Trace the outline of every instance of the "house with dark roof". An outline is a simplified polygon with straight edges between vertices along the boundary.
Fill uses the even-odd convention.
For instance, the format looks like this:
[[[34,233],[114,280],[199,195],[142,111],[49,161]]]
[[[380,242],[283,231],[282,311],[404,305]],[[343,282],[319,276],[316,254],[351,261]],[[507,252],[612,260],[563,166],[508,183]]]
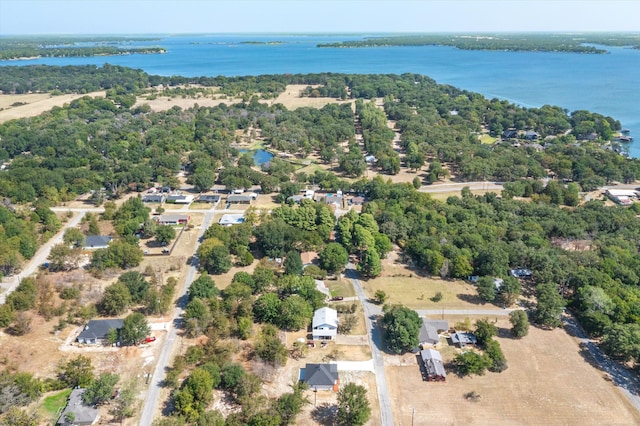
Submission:
[[[196,202],[205,203],[210,203],[214,205],[214,206],[218,204],[221,198],[220,195],[206,194],[202,194],[197,198]]]
[[[312,335],[314,340],[334,340],[337,334],[338,322],[337,311],[331,308],[323,307],[315,311],[312,322]]]
[[[85,241],[83,247],[84,250],[95,250],[107,248],[109,243],[114,239],[110,236],[95,235],[85,236]]]
[[[97,423],[99,419],[99,412],[97,408],[85,405],[82,396],[86,389],[82,388],[77,388],[72,390],[65,408],[62,412],[56,424],[59,425],[69,426],[82,425],[93,425]]]
[[[120,330],[123,326],[123,319],[105,319],[103,320],[90,320],[76,339],[77,343],[94,345],[107,343],[107,336],[110,329]]]
[[[517,130],[514,128],[509,128],[511,129],[504,130],[502,134],[502,138],[505,139],[512,139],[517,137]]]
[[[419,344],[423,347],[436,345],[440,342],[440,338],[439,333],[448,330],[448,322],[443,320],[431,320],[427,318],[423,318],[423,322],[422,326],[419,331]]]
[[[525,133],[525,139],[528,140],[537,140],[539,136],[540,135],[536,132],[531,130],[527,130]]]
[[[257,194],[255,193],[250,193],[248,194],[232,194],[227,197],[227,202],[233,204],[250,204],[257,198]]]
[[[424,367],[424,378],[428,381],[446,381],[446,373],[442,359],[441,354],[437,351],[433,349],[425,349],[421,350],[420,354]]]
[[[339,390],[340,381],[337,366],[337,364],[306,364],[305,368],[300,368],[299,380],[306,383],[309,387],[311,389],[315,391],[320,390],[332,390],[336,392]]]

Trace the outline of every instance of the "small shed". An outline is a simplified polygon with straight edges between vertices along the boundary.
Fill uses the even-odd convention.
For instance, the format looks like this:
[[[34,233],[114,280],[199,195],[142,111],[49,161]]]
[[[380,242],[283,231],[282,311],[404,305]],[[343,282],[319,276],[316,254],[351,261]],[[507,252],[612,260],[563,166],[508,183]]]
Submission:
[[[340,381],[337,366],[337,364],[306,364],[305,368],[300,368],[299,380],[306,383],[309,387],[311,389],[315,391],[320,390],[332,390],[336,392],[339,390]]]
[[[446,373],[440,352],[433,349],[425,349],[421,350],[420,354],[425,370],[424,376],[427,381],[446,381]]]

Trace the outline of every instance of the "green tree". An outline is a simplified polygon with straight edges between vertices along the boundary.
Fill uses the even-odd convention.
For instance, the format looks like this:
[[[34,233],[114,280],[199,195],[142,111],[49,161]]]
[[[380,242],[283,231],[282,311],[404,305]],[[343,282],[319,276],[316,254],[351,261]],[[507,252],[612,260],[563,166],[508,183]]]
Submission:
[[[286,255],[283,265],[285,269],[285,274],[290,275],[302,275],[303,270],[303,266],[300,254],[297,250],[290,250]]]
[[[345,248],[339,243],[332,242],[327,245],[319,254],[320,267],[331,273],[340,272],[346,265],[348,261],[348,254]]]
[[[382,320],[389,349],[397,353],[402,353],[418,346],[418,336],[422,321],[415,311],[404,306],[398,305],[394,305],[384,313]]]
[[[484,351],[484,355],[489,359],[491,364],[489,365],[488,369],[493,372],[501,372],[507,369],[508,367],[506,360],[500,346],[499,342],[496,340],[490,340],[485,344]]]
[[[282,425],[288,425],[294,423],[297,415],[302,411],[302,407],[306,404],[309,404],[309,400],[305,397],[303,392],[306,386],[303,382],[298,382],[293,385],[293,392],[282,394],[277,400],[274,407],[280,416]]]
[[[534,314],[534,318],[537,323],[549,327],[557,327],[561,325],[560,317],[563,311],[565,305],[565,301],[559,293],[557,285],[553,283],[544,283],[537,286],[536,290],[537,298],[537,305]]]
[[[477,291],[479,296],[485,301],[491,302],[491,301],[495,300],[496,296],[496,288],[494,278],[490,276],[483,276],[478,279],[477,286]]]
[[[140,313],[132,313],[124,319],[122,328],[120,332],[122,342],[125,344],[135,344],[143,340],[148,334],[149,336],[150,328],[144,315]]]
[[[285,364],[287,360],[288,351],[285,345],[280,341],[278,329],[272,325],[264,325],[256,342],[255,343],[254,350],[256,355],[265,362],[273,364],[277,366],[281,366]]]
[[[517,338],[521,338],[527,335],[529,330],[529,324],[527,315],[525,311],[521,310],[514,310],[509,315],[509,319],[512,325],[511,333]]]
[[[503,282],[498,292],[500,299],[505,306],[510,306],[516,302],[522,291],[521,285],[519,280],[514,277],[509,276],[503,280]]]
[[[640,324],[628,323],[630,324],[615,324],[606,329],[603,336],[601,344],[602,349],[608,354],[617,359],[628,361],[634,360],[636,363],[640,362]]]
[[[194,280],[190,286],[187,292],[189,300],[196,298],[208,299],[215,296],[218,296],[220,292],[216,285],[214,280],[206,273],[204,273]]]
[[[200,246],[197,251],[201,267],[211,274],[219,274],[228,272],[232,266],[231,256],[228,248],[222,244],[222,242],[216,238],[208,238]]]
[[[336,416],[336,420],[339,425],[352,426],[359,426],[364,424],[369,420],[371,413],[371,408],[367,396],[367,392],[365,388],[352,382],[349,382],[339,390],[337,397],[337,404],[338,408]]]
[[[124,283],[118,281],[105,289],[103,298],[99,305],[99,308],[102,313],[106,315],[115,316],[122,314],[132,305],[132,297],[127,287]]]
[[[253,311],[256,321],[274,324],[278,324],[280,316],[281,306],[281,302],[277,294],[273,293],[267,293],[260,296],[253,305]]]
[[[113,395],[115,386],[119,380],[119,375],[110,373],[103,373],[87,387],[82,396],[83,401],[88,405],[101,405],[110,400]]]
[[[372,248],[367,249],[364,255],[362,262],[358,263],[357,267],[358,271],[362,273],[365,277],[373,278],[379,275],[382,271],[382,266],[379,255],[375,248],[371,247]]]
[[[82,247],[85,241],[85,237],[83,233],[77,228],[73,227],[67,229],[64,234],[63,239],[64,243],[68,245],[72,245],[76,247]]]
[[[457,355],[453,361],[461,375],[464,376],[475,374],[476,375],[483,375],[486,369],[491,365],[491,361],[488,356],[484,356],[472,351],[468,351]]]
[[[58,374],[61,381],[62,381],[70,387],[87,387],[94,379],[94,370],[90,358],[80,355],[77,357],[61,363],[58,369]]]
[[[498,330],[494,323],[485,318],[486,319],[476,320],[476,327],[474,333],[477,338],[478,344],[479,346],[484,347],[493,337],[497,335]]]
[[[158,225],[155,231],[155,237],[156,241],[160,244],[167,244],[172,241],[176,237],[176,233],[175,229],[171,226],[167,225]]]
[[[118,278],[118,282],[124,284],[127,288],[131,296],[131,301],[135,304],[139,304],[143,302],[146,298],[149,291],[150,285],[146,280],[145,276],[140,273],[136,271],[130,271],[123,274]]]
[[[296,331],[301,329],[307,325],[313,314],[312,306],[303,298],[297,295],[291,295],[283,301],[282,300],[279,324],[280,328],[287,330]]]
[[[387,299],[387,293],[382,290],[377,290],[374,295],[374,300],[375,298],[376,303],[381,305],[384,304]]]

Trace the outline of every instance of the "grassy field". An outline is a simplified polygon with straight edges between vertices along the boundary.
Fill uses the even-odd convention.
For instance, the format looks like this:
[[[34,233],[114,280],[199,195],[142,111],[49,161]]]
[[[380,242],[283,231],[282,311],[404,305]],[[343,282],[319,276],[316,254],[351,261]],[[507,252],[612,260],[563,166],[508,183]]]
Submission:
[[[367,281],[364,286],[368,297],[372,298],[377,290],[384,290],[388,296],[387,303],[400,304],[416,309],[464,309],[483,308],[476,303],[477,293],[475,287],[460,280],[447,281],[431,277],[427,278],[419,277],[398,276],[394,277],[383,277]],[[442,293],[442,298],[438,303],[431,300],[437,292]],[[487,304],[487,308],[492,307]]]
[[[332,297],[340,296],[343,297],[351,297],[355,296],[355,291],[351,282],[347,280],[339,278],[339,279],[334,281],[326,280],[325,283],[329,290]]]
[[[62,409],[66,406],[67,400],[73,389],[66,389],[56,393],[52,394],[52,395],[45,397],[41,406],[41,413],[54,423],[57,419],[57,416]]]
[[[479,139],[482,144],[494,144],[496,141],[498,139],[487,134],[484,134],[480,136]]]

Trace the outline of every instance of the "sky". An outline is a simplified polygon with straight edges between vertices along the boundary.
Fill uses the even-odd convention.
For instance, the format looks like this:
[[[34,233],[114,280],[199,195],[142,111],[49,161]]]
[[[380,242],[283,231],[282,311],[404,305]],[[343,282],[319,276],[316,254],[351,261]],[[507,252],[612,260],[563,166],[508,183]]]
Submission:
[[[0,0],[0,35],[35,34],[164,34],[187,33],[281,33],[354,32],[496,32],[559,31],[640,31],[640,0],[452,0],[442,1],[420,0],[190,0]]]

